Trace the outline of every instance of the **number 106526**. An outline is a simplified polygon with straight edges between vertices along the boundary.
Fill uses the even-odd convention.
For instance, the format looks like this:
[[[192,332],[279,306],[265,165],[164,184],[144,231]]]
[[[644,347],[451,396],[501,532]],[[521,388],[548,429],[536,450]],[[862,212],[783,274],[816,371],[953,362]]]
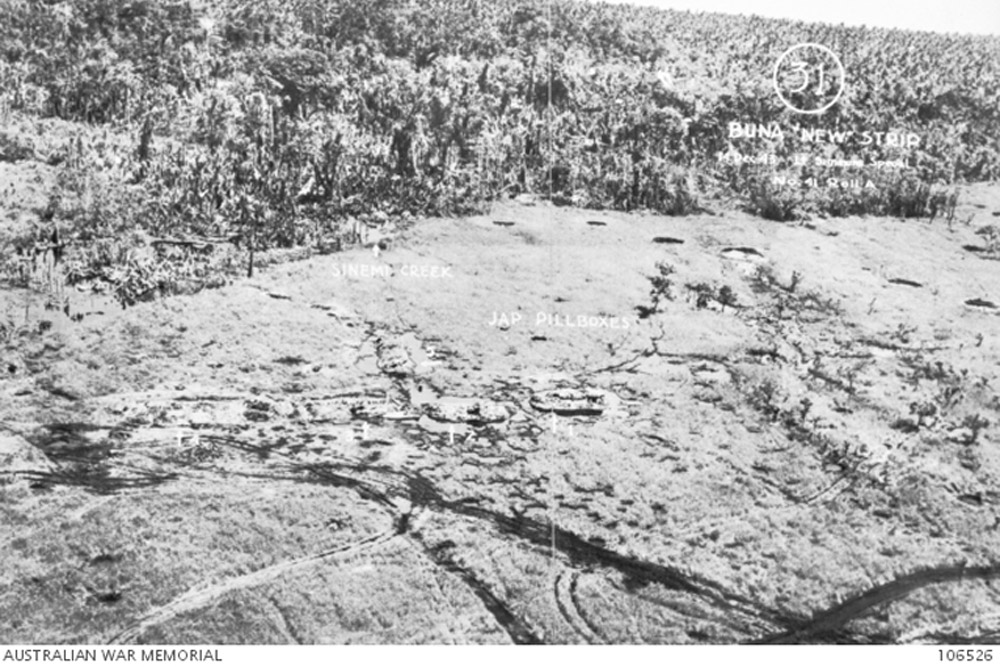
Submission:
[[[993,658],[993,653],[992,649],[938,649],[939,661],[946,662],[991,662]]]

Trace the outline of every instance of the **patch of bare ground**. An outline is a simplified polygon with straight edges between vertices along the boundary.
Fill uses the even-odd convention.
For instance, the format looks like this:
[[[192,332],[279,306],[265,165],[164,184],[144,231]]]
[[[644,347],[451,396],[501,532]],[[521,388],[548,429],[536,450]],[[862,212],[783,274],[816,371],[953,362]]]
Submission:
[[[12,530],[1,540],[0,635],[1,642],[390,643],[394,642],[723,643],[765,641],[927,642],[995,636],[998,599],[991,585],[1000,546],[997,311],[965,304],[972,299],[1000,302],[1000,263],[962,248],[976,241],[974,225],[850,218],[791,227],[734,214],[673,218],[499,203],[487,216],[419,221],[379,254],[363,248],[274,267],[224,288],[161,300],[39,330],[45,310],[26,293],[4,292],[1,503]],[[995,189],[972,193],[994,211]]]

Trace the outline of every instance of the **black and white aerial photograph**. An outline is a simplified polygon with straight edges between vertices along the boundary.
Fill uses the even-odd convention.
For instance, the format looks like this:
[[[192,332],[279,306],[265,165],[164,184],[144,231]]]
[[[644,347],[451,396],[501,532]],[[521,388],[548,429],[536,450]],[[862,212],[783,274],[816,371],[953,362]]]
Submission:
[[[783,0],[0,0],[0,646],[437,645],[555,644],[560,645],[934,645],[942,660],[992,661],[992,653],[946,649],[1000,643],[1000,5],[994,0],[792,2]]]

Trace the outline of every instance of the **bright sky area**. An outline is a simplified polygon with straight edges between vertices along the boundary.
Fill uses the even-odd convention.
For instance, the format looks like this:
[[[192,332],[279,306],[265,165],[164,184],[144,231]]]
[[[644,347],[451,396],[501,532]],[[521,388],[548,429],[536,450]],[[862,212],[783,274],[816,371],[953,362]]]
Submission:
[[[898,2],[886,0],[607,0],[610,2],[736,14],[754,14],[771,17],[838,24],[863,25],[914,30],[1000,35],[1000,0],[921,0]]]

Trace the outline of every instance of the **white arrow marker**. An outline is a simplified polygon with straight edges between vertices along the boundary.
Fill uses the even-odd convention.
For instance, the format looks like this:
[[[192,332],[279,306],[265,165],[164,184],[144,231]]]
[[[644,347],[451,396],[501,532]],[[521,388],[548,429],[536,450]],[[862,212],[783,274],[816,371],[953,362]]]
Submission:
[[[549,494],[550,498],[549,511],[551,537],[550,552],[550,562],[554,563],[554,555],[556,544],[556,531],[555,508],[556,501],[551,478],[549,481]]]
[[[450,445],[454,445],[454,426],[453,424],[449,424],[449,443]]]

